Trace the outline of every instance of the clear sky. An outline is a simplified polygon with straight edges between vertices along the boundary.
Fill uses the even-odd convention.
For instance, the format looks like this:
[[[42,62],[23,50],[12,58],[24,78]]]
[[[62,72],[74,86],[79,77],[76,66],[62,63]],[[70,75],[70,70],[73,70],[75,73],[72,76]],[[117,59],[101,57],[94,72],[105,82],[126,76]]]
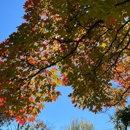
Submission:
[[[73,118],[77,118],[84,119],[93,124],[95,128],[95,130],[114,130],[114,128],[113,124],[108,121],[110,120],[108,114],[106,113],[95,114],[91,112],[88,111],[90,110],[85,110],[83,111],[73,107],[73,106],[71,103],[71,99],[70,99],[66,96],[71,92],[71,88],[69,87],[65,87],[61,86],[57,89],[60,90],[62,94],[56,102],[48,103],[44,103],[45,107],[39,115],[38,118],[46,122],[48,122],[54,125],[55,126],[55,130],[61,130],[59,129],[67,125],[68,125]],[[23,13],[24,15],[23,5],[25,1],[26,0],[1,0],[0,7],[0,42],[4,40],[6,38],[13,32],[17,30],[17,28],[16,27],[20,25],[24,20],[22,19]],[[113,110],[109,110],[108,113],[113,113]]]

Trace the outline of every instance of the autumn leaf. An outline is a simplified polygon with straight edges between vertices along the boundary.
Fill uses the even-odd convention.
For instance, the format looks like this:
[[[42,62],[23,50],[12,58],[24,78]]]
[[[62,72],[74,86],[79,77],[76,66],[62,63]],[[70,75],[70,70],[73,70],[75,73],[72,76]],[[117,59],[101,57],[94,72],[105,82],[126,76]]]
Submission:
[[[33,117],[29,117],[28,120],[30,122],[34,122],[35,120],[35,118]]]
[[[43,104],[39,104],[38,107],[39,109],[43,109],[44,107],[44,105]]]
[[[102,46],[104,48],[107,46],[106,43],[102,43],[101,47]]]
[[[52,99],[54,101],[56,101],[58,97],[57,96],[53,96]]]
[[[30,58],[29,61],[30,64],[34,64],[38,61],[34,58]]]
[[[44,71],[46,75],[47,74],[49,73],[49,70],[46,70]]]
[[[62,82],[61,80],[62,85],[66,85],[67,83],[68,77],[66,76],[68,75],[62,74]]]
[[[0,64],[4,63],[2,62],[4,61],[0,60]]]
[[[32,98],[31,96],[29,99],[29,102],[33,102],[34,100],[33,96]]]
[[[0,98],[0,103],[4,101],[4,98]]]
[[[23,119],[18,122],[22,125],[26,123],[26,120],[23,120]]]
[[[43,54],[45,57],[47,55],[47,51],[44,51]]]
[[[52,68],[52,70],[53,72],[57,72],[57,69],[56,68]]]
[[[23,109],[21,109],[20,112],[23,113],[26,111]]]
[[[15,118],[16,122],[18,122],[22,125],[26,123],[26,120],[24,119],[20,119],[22,118],[18,116],[16,117]]]
[[[73,99],[70,101],[73,103],[76,101]]]
[[[124,67],[120,66],[119,65],[116,69],[118,73],[120,73],[124,71]]]
[[[114,17],[110,17],[106,22],[107,22],[107,24],[111,25],[115,24],[116,20]]]
[[[15,117],[16,122],[20,121],[20,117]]]
[[[8,112],[10,116],[14,116],[14,111],[13,110],[9,110],[9,112]]]
[[[53,85],[57,84],[53,81],[48,82],[52,85]]]

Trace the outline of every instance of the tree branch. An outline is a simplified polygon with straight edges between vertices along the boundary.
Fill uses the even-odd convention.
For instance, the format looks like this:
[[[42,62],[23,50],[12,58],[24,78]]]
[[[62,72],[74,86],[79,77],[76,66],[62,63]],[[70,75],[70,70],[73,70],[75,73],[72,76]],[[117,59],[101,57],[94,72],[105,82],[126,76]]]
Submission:
[[[115,4],[115,7],[125,4],[128,2],[130,2],[130,0],[125,0],[125,1]]]

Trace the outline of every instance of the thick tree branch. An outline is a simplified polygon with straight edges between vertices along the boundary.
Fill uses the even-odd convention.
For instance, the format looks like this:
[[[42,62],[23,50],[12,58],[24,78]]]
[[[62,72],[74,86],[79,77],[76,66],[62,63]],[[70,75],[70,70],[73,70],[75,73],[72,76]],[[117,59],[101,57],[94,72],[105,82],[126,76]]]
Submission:
[[[115,4],[115,7],[125,4],[128,2],[130,2],[130,0],[125,0],[125,1]]]

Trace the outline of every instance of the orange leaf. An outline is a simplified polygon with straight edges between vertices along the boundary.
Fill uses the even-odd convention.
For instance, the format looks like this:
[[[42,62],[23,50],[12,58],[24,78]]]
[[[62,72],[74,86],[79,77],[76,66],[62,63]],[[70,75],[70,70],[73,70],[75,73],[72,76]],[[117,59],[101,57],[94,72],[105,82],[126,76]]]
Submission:
[[[44,107],[44,105],[43,104],[39,104],[38,107],[39,109],[43,109]]]
[[[9,110],[10,115],[13,116],[14,114],[15,113],[11,110]]]
[[[26,111],[23,109],[21,109],[20,112],[23,113]]]
[[[50,72],[47,70],[44,71],[46,75],[47,74]]]
[[[28,121],[33,122],[35,121],[35,118],[34,117],[30,117],[29,116]]]
[[[29,61],[30,64],[35,64],[37,60],[35,58],[31,58]]]
[[[57,84],[53,81],[49,83],[52,85],[53,85]]]
[[[30,102],[33,102],[34,99],[31,97],[29,99]]]
[[[52,99],[52,100],[56,101],[58,97],[57,96],[53,96]]]
[[[53,72],[57,72],[57,69],[56,68],[52,68],[52,70]]]
[[[70,101],[73,103],[76,101],[73,99]]]
[[[124,71],[124,67],[118,66],[116,69],[118,73],[122,73]]]

